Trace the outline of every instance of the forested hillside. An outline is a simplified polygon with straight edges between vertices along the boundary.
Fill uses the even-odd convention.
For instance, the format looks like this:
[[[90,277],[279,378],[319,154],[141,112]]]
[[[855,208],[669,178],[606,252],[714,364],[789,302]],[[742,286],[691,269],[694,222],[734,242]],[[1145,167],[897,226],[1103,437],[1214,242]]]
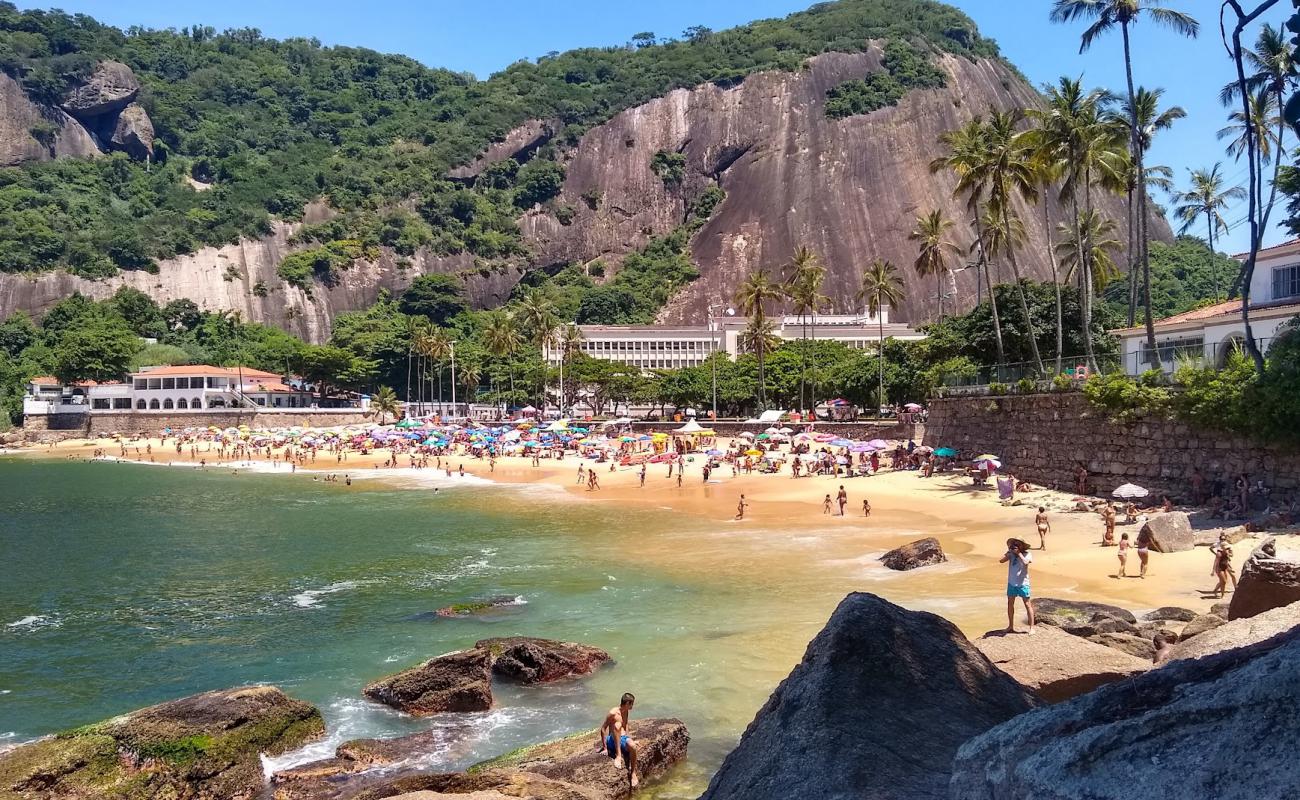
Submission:
[[[0,170],[0,272],[36,271],[61,267],[92,277],[125,269],[150,269],[157,260],[268,231],[272,218],[297,219],[307,201],[320,196],[345,216],[327,229],[305,232],[322,246],[288,267],[284,279],[301,282],[310,273],[325,280],[353,259],[386,245],[407,256],[424,245],[441,254],[470,253],[486,261],[526,255],[515,221],[521,209],[549,200],[559,191],[563,167],[550,158],[591,126],[672,89],[714,82],[728,86],[761,69],[798,70],[806,57],[828,51],[864,51],[872,38],[890,40],[895,58],[914,64],[899,48],[922,47],[968,56],[994,56],[997,50],[960,11],[928,0],[840,0],[779,20],[765,20],[720,33],[692,27],[675,40],[640,34],[625,46],[577,50],[519,62],[486,80],[424,65],[406,57],[347,47],[325,47],[311,39],[269,40],[254,29],[117,30],[83,15],[19,10],[0,2],[0,67],[37,102],[53,104],[103,60],[128,64],[142,84],[140,99],[157,131],[153,163],[141,163],[119,153],[91,160],[63,159]],[[548,146],[523,167],[510,162],[467,183],[445,179],[449,167],[464,163],[526,119],[556,120],[561,129]]]

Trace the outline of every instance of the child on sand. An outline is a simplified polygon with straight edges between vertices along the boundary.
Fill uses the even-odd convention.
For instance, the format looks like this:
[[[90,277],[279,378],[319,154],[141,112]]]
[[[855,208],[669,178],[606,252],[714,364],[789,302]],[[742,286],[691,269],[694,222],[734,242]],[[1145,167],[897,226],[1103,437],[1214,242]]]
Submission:
[[[1236,576],[1232,564],[1232,548],[1225,538],[1221,535],[1215,550],[1214,572],[1218,579],[1214,592],[1216,597],[1220,598],[1224,596],[1227,582],[1231,580],[1234,592],[1237,586]]]
[[[1126,576],[1126,562],[1128,551],[1130,547],[1129,537],[1128,533],[1123,533],[1118,546],[1117,556],[1119,561],[1119,569],[1116,577],[1122,578]]]
[[[1102,510],[1102,515],[1105,528],[1102,546],[1115,546],[1115,539],[1116,509],[1109,503],[1105,503]]]
[[[823,515],[831,515],[832,500],[831,496],[828,492],[825,496],[823,503]]]
[[[864,498],[863,503],[863,509],[864,517],[869,517],[871,513],[871,506],[868,499]]]
[[[739,520],[743,519],[745,511],[748,505],[744,494],[741,494],[738,502],[736,519]]]

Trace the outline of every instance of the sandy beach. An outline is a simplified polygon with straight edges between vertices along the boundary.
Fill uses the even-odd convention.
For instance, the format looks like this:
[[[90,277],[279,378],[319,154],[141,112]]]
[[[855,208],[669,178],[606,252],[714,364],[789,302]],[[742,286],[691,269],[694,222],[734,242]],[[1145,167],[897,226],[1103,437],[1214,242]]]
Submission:
[[[967,477],[940,473],[926,480],[916,471],[889,471],[848,479],[825,476],[792,478],[790,473],[733,475],[729,464],[715,470],[708,484],[701,480],[702,455],[689,458],[680,488],[665,464],[648,464],[645,487],[640,487],[639,467],[610,468],[572,455],[556,460],[503,456],[492,469],[486,459],[457,455],[442,458],[441,477],[450,465],[453,479],[460,474],[507,484],[535,484],[556,487],[555,496],[570,501],[662,508],[706,518],[721,529],[748,532],[735,546],[747,548],[745,561],[755,577],[767,570],[814,568],[817,562],[860,563],[874,579],[857,588],[877,592],[898,603],[930,605],[949,597],[965,600],[943,604],[944,614],[972,637],[1005,626],[1005,566],[998,563],[1008,537],[1019,537],[1034,545],[1033,596],[1083,599],[1111,603],[1138,611],[1175,605],[1205,612],[1216,600],[1209,595],[1211,556],[1205,548],[1170,554],[1152,553],[1147,577],[1137,579],[1137,555],[1130,556],[1129,577],[1117,578],[1116,548],[1101,546],[1103,524],[1099,514],[1069,510],[1072,496],[1043,489],[1017,494],[1014,506],[1001,503],[994,487],[975,487]],[[410,470],[403,455],[396,470],[384,466],[390,451],[381,448],[368,454],[347,451],[341,459],[326,451],[294,474],[305,482],[337,474],[339,491],[367,491],[377,486],[420,486],[407,478],[436,469]],[[155,438],[129,441],[125,459],[161,465],[222,470],[290,475],[289,465],[264,459],[251,462],[217,461],[215,448],[200,442],[193,458],[188,445],[177,455],[174,442]],[[883,552],[926,535],[938,538],[951,563],[904,573],[890,573],[874,561]],[[698,569],[709,560],[706,553],[648,537],[637,541],[628,556],[669,568]],[[112,439],[76,440],[26,449],[34,457],[89,459],[101,450],[107,458],[120,457],[120,443]],[[1048,506],[1051,525],[1046,550],[1038,550],[1034,518],[1038,505]],[[849,495],[845,516],[823,513],[823,497],[836,494],[841,484]],[[800,531],[819,531],[820,540],[797,550],[777,545]],[[601,487],[593,492],[576,478],[579,465],[597,468]],[[1234,548],[1238,567],[1250,551],[1249,539]],[[1134,538],[1140,525],[1121,522],[1116,531]],[[734,518],[741,494],[748,504],[743,521]],[[870,499],[871,517],[863,517],[862,499]],[[350,487],[343,482],[345,474],[355,479]],[[987,603],[968,599],[987,596]]]

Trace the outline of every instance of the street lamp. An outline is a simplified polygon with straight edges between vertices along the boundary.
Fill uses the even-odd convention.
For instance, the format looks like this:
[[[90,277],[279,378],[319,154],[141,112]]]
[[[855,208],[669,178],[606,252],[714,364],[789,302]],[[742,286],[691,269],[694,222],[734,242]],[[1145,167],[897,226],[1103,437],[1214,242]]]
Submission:
[[[721,310],[721,306],[710,304],[708,310],[710,327],[713,349],[709,356],[712,366],[712,420],[717,421],[717,365],[716,356],[718,352],[718,336],[721,326],[714,323],[715,309]],[[724,312],[728,316],[734,316],[735,312],[734,308],[727,307]]]
[[[451,368],[451,378],[452,400],[453,409],[452,410],[453,418],[455,417],[457,404],[456,391],[456,373],[455,350],[455,342],[450,340],[449,344]]]

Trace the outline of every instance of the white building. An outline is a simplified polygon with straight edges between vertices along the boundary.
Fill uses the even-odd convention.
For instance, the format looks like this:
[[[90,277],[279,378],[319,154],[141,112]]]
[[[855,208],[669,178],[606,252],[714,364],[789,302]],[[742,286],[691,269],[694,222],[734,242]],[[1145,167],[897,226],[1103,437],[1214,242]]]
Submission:
[[[713,352],[723,352],[732,357],[742,354],[740,339],[749,321],[741,316],[714,317],[707,326],[666,326],[644,325],[627,326],[577,325],[581,338],[579,351],[591,357],[617,361],[645,369],[675,369],[702,364]],[[797,315],[771,318],[775,335],[786,340],[800,339],[805,335],[805,321],[809,338],[838,341],[857,349],[875,349],[881,337],[909,340],[921,339],[925,336],[905,324],[888,322],[888,309],[883,309],[879,319],[872,315],[822,315],[802,321]],[[558,347],[548,347],[544,354],[549,364],[558,364],[560,355]]]
[[[128,382],[97,383],[92,380],[65,386],[53,377],[41,376],[29,381],[24,402],[24,415],[42,415],[68,413],[90,413],[129,410],[147,412],[203,411],[244,408],[275,409],[305,409],[313,406],[313,394],[306,388],[290,385],[282,375],[243,367],[228,368],[205,365],[147,367],[131,375]]]
[[[1240,300],[1231,300],[1158,320],[1154,323],[1156,343],[1161,370],[1170,372],[1186,361],[1222,366],[1232,352],[1243,345],[1245,337]],[[1253,334],[1260,349],[1266,351],[1280,327],[1300,313],[1300,238],[1259,252],[1251,285],[1250,320]],[[1138,325],[1111,331],[1120,339],[1125,371],[1131,375],[1138,375],[1152,368],[1145,327]]]

